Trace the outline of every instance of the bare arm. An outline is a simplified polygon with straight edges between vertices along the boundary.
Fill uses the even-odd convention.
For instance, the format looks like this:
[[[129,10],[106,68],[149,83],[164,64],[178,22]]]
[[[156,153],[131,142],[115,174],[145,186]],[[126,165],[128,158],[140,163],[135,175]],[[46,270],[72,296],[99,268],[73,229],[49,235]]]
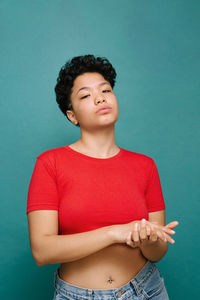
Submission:
[[[55,210],[39,210],[37,211],[33,211],[28,214],[29,232],[31,248],[34,260],[38,266],[43,266],[49,264],[56,264],[74,261],[92,254],[115,243],[126,243],[128,234],[133,228],[135,221],[125,224],[113,225],[100,228],[86,232],[66,235],[58,235],[58,212]],[[162,244],[160,242],[153,245],[140,246],[143,255],[150,260],[158,261],[166,252],[166,243]],[[165,228],[166,233],[170,233],[170,229]],[[164,248],[161,246],[164,245]]]
[[[148,223],[140,222],[139,237],[138,234],[138,230],[134,224],[134,228],[133,233],[135,239],[137,240],[137,245],[139,246],[142,253],[147,259],[152,261],[157,262],[162,259],[162,257],[166,254],[168,247],[167,241],[173,244],[174,240],[167,234],[163,231],[164,227],[166,231],[167,227],[168,229],[172,229],[179,224],[177,223],[179,222],[175,221],[170,223],[165,226],[165,210],[149,213],[149,224],[151,223],[154,228],[150,230],[150,227],[149,229],[149,233],[147,233],[148,231],[147,227],[149,227],[149,226]],[[172,235],[176,232],[172,231],[171,233]],[[152,223],[156,224],[158,225],[153,225],[154,224]]]
[[[80,259],[96,252],[114,243],[114,239],[112,233],[112,226],[109,226],[100,228],[86,232],[74,234],[64,235],[58,235],[58,212],[55,210],[39,210],[37,211],[33,211],[28,214],[29,232],[31,248],[33,256],[35,261],[38,266],[43,266],[47,264],[57,264],[61,263],[74,261]]]
[[[148,243],[149,242],[140,245],[140,248],[144,256],[148,259],[152,261],[157,262],[163,258],[161,257],[164,257],[168,249],[168,245],[166,240],[166,242],[162,241],[164,240],[158,239],[153,243],[152,244]],[[165,226],[165,210],[162,210],[160,211],[149,213],[149,221],[152,222],[156,222],[161,225],[164,226]]]
[[[162,259],[162,257],[166,254],[168,247],[167,242],[161,241],[163,240],[158,239],[157,241],[152,244],[145,245],[141,245],[140,248],[142,252],[143,255],[149,260],[154,261],[152,262],[157,262]]]
[[[115,243],[125,243],[133,248],[140,248],[141,251],[144,257],[152,261],[157,262],[166,254],[168,247],[167,241],[173,245],[173,239],[169,236],[176,233],[172,229],[179,224],[175,221],[171,222],[165,226],[165,210],[149,213],[149,221],[145,221],[145,225],[141,220],[133,221],[127,224],[115,225],[112,226],[113,230],[113,234],[115,237]]]

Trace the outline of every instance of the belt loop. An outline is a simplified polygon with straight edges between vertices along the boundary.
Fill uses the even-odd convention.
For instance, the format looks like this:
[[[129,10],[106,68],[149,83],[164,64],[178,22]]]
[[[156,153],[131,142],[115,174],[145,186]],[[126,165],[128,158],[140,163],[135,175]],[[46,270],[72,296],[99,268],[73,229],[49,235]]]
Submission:
[[[92,299],[92,291],[93,293],[92,289],[88,289],[88,299]]]
[[[132,279],[131,282],[133,284],[135,291],[137,295],[137,296],[141,296],[142,289],[140,287],[134,279]]]

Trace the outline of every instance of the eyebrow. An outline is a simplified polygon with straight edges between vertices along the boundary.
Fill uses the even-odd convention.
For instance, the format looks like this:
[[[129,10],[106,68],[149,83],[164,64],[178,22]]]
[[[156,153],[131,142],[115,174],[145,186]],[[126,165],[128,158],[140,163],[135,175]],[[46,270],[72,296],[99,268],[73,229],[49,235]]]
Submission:
[[[90,89],[90,87],[83,87],[79,89],[76,94],[78,94],[79,91],[83,89]],[[109,84],[108,82],[103,82],[101,83],[97,86],[101,86],[106,84],[110,85]]]

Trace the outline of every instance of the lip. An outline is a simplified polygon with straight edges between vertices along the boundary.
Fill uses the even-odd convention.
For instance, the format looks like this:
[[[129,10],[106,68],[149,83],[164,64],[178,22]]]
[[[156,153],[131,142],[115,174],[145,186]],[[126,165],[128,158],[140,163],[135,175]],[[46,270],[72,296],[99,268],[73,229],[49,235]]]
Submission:
[[[98,109],[96,113],[105,112],[112,110],[110,109],[112,108],[108,106],[105,106],[101,107],[99,110]]]

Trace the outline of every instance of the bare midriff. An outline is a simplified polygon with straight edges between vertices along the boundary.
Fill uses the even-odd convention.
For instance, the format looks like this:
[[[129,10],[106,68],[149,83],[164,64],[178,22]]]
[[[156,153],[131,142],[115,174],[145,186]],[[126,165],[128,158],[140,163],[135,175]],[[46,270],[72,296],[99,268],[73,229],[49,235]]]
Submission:
[[[145,264],[146,264],[147,260],[142,254],[140,248],[132,248],[125,244],[113,244],[93,254],[78,260],[66,263],[61,263],[59,270],[59,277],[63,280],[70,284],[84,288],[95,289],[111,289],[118,288],[127,283],[134,277],[135,277]]]

